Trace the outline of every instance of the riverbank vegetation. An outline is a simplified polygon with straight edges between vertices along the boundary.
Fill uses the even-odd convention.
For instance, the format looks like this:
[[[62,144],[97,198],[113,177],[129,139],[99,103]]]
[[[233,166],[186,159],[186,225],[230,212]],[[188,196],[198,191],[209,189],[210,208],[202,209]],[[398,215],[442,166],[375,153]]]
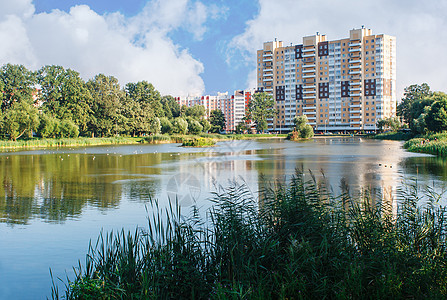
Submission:
[[[397,208],[385,200],[379,205],[373,206],[367,192],[359,199],[351,198],[348,192],[339,197],[332,196],[324,184],[315,181],[305,182],[299,171],[288,185],[278,184],[270,188],[266,183],[257,200],[245,186],[236,184],[226,189],[218,189],[213,198],[214,205],[208,212],[206,220],[200,219],[198,208],[193,208],[189,216],[182,215],[179,207],[162,209],[153,201],[148,229],[138,228],[135,232],[101,233],[96,243],[91,244],[84,263],[75,268],[75,277],[65,283],[66,291],[59,291],[55,284],[52,290],[52,299],[161,299],[193,298],[198,299],[305,299],[309,298],[394,299],[422,298],[443,299],[447,296],[446,227],[446,208],[439,205],[440,196],[432,191],[426,194],[423,203],[418,185],[402,187],[397,200]]]
[[[308,120],[306,116],[304,114],[303,116],[295,117],[294,120],[295,126],[291,132],[287,135],[287,139],[290,140],[295,141],[299,140],[312,138],[314,135],[313,128],[308,124]]]

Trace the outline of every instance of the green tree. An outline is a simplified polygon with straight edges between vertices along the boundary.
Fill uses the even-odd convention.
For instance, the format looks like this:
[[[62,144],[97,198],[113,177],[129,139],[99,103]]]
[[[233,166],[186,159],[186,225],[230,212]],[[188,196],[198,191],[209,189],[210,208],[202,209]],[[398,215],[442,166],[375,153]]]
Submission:
[[[314,136],[313,127],[306,123],[309,121],[305,115],[301,115],[294,118],[293,122],[294,122],[295,126],[293,129],[289,134],[287,138],[292,140],[301,139],[306,139],[310,138]]]
[[[210,131],[213,133],[219,133],[224,130],[225,126],[225,118],[223,113],[221,110],[217,109],[218,110],[212,110],[210,113],[210,117],[209,122],[210,120],[211,127]]]
[[[39,116],[38,110],[33,105],[28,103],[24,101],[20,101],[12,104],[12,105],[4,114],[3,124],[3,128],[6,134],[9,135],[10,139],[15,141],[19,138],[24,134],[28,132],[28,136],[32,136],[33,131],[37,130],[40,121]]]
[[[94,117],[93,116],[90,129],[96,136],[110,136],[118,132],[118,128],[117,128],[119,117],[122,100],[125,96],[124,92],[121,89],[117,79],[112,76],[107,76],[100,74],[87,82],[86,85],[92,97],[91,109]]]
[[[37,89],[35,89],[36,79],[35,74],[27,69],[22,65],[17,65],[7,64],[1,67],[0,74],[0,89],[2,92],[1,101],[1,107],[2,111],[4,111],[11,107],[14,103],[21,102],[25,102],[29,104],[33,104],[33,95]]]
[[[252,97],[251,101],[249,102],[248,109],[248,118],[256,124],[256,130],[263,132],[268,128],[267,119],[275,117],[276,111],[273,107],[275,103],[271,95],[264,92],[260,93],[255,93]]]
[[[211,129],[211,125],[209,121],[206,119],[202,119],[199,121],[203,128],[203,130],[202,131],[206,133]]]
[[[235,130],[236,134],[242,134],[246,131],[249,130],[249,126],[247,125],[245,121],[241,121],[236,127]]]
[[[163,108],[165,116],[170,119],[175,118],[180,116],[180,106],[176,100],[172,96],[168,95],[162,97],[161,101]]]
[[[141,104],[142,104],[143,109],[150,109],[156,117],[165,117],[161,100],[162,98],[159,92],[154,87],[152,84],[145,81],[141,81],[137,83],[128,83],[126,86],[126,92],[129,98]]]
[[[172,133],[173,127],[172,123],[171,123],[167,117],[164,117],[160,118],[161,131],[163,134],[167,134]]]
[[[185,111],[183,116],[191,117],[198,120],[203,118],[205,115],[206,111],[204,106],[200,105],[195,105],[191,107],[186,107]]]
[[[188,132],[188,124],[186,120],[180,117],[176,118],[175,117],[173,124],[173,131],[174,133],[185,134]]]
[[[46,138],[54,138],[58,136],[60,131],[60,120],[44,113],[40,115],[40,123],[38,131],[41,137]]]
[[[160,120],[158,117],[154,117],[150,122],[149,132],[152,134],[156,134],[160,133],[161,129],[161,125]]]
[[[443,93],[435,93],[432,97],[433,100],[435,100],[428,111],[425,118],[426,125],[428,130],[434,132],[439,132],[447,130],[447,95]]]
[[[186,120],[188,124],[188,132],[192,134],[198,134],[202,132],[203,128],[203,127],[198,120],[197,120],[192,117],[187,117]]]
[[[90,134],[91,123],[95,123],[93,112],[90,107],[92,106],[92,97],[84,81],[78,72],[58,66],[45,66],[38,71],[38,81],[42,89],[42,96],[44,100],[43,106],[44,112],[62,120],[72,120],[78,127],[81,134],[85,136]]]
[[[404,97],[401,102],[397,107],[397,116],[402,117],[403,121],[408,124],[411,129],[412,125],[412,121],[418,118],[423,109],[419,110],[419,114],[414,110],[413,106],[414,102],[422,100],[426,97],[431,95],[432,93],[427,83],[424,83],[420,85],[416,84],[408,86],[404,90]]]
[[[60,132],[60,137],[65,138],[75,138],[79,136],[79,130],[78,126],[71,120],[67,119],[66,120],[62,120],[60,123],[60,129],[59,134]]]

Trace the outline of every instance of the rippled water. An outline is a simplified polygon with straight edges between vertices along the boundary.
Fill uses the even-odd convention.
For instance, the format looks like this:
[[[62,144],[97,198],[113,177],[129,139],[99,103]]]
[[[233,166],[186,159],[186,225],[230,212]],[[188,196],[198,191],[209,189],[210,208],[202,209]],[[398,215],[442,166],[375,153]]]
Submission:
[[[348,184],[352,193],[357,193],[363,187],[370,189],[373,194],[393,194],[402,181],[411,182],[415,177],[421,185],[428,184],[442,190],[447,182],[447,165],[445,160],[431,156],[404,152],[401,142],[369,140],[354,138],[320,138],[305,142],[291,142],[279,139],[230,141],[222,142],[211,148],[181,148],[178,144],[117,146],[8,152],[0,153],[0,175],[2,196],[0,203],[0,299],[29,299],[44,298],[50,294],[50,266],[55,277],[65,277],[65,270],[71,275],[71,267],[77,264],[77,259],[84,259],[90,238],[95,240],[101,230],[134,229],[138,226],[146,226],[147,206],[152,199],[158,199],[161,205],[165,205],[176,197],[185,212],[193,203],[205,210],[210,206],[209,198],[216,185],[228,186],[231,181],[245,182],[255,196],[259,187],[261,175],[271,180],[287,180],[297,169],[304,170],[308,179],[310,169],[318,181],[328,181],[335,193],[340,193],[340,185]]]

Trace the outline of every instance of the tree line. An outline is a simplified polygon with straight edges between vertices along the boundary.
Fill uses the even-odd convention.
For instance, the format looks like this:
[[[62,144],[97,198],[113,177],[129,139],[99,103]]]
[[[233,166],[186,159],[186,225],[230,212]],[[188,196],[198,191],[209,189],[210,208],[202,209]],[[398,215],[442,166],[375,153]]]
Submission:
[[[122,88],[116,77],[99,74],[87,81],[83,80],[78,72],[61,66],[51,65],[45,66],[34,72],[21,65],[6,64],[0,68],[0,99],[1,103],[0,122],[0,133],[3,137],[15,140],[21,137],[30,137],[34,134],[42,138],[83,137],[107,137],[119,135],[134,136],[163,133],[197,134],[203,132],[221,132],[225,126],[225,120],[221,111],[211,112],[210,122],[205,118],[206,112],[204,106],[180,107],[175,98],[169,95],[162,96],[151,83],[144,81],[128,83]]]

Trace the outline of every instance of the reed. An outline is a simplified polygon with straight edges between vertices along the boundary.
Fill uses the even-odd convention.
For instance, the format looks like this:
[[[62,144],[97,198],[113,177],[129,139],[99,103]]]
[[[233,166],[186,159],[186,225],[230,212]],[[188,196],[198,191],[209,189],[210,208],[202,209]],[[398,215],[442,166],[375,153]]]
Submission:
[[[411,139],[404,144],[404,148],[410,151],[415,152],[431,154],[443,157],[447,157],[447,133],[440,133],[436,134],[431,134],[416,138]]]
[[[317,184],[315,180],[304,182],[301,171],[287,184],[265,185],[258,198],[254,198],[245,185],[235,184],[226,189],[221,188],[212,196],[213,206],[208,212],[206,220],[200,219],[198,209],[194,207],[189,215],[183,215],[178,206],[170,206],[163,210],[153,201],[147,229],[138,228],[135,232],[101,234],[95,246],[90,246],[85,264],[77,266],[75,277],[67,282],[64,297],[68,299],[176,299],[180,298],[201,299],[267,299],[346,298],[357,299],[418,298],[445,299],[447,292],[446,240],[447,236],[446,208],[438,204],[441,196],[431,191],[422,194],[417,184],[402,187],[399,192],[397,213],[388,203],[372,206],[367,192],[359,199],[353,199],[347,194],[335,197],[324,184]],[[53,286],[52,298],[60,298],[59,291]],[[423,198],[425,205],[420,205]]]
[[[139,142],[139,139],[135,138],[121,137],[111,137],[109,138],[72,138],[50,139],[32,139],[13,141],[0,141],[0,148],[6,149],[13,148],[37,148],[60,147],[92,146],[101,145],[128,144],[135,144]]]

